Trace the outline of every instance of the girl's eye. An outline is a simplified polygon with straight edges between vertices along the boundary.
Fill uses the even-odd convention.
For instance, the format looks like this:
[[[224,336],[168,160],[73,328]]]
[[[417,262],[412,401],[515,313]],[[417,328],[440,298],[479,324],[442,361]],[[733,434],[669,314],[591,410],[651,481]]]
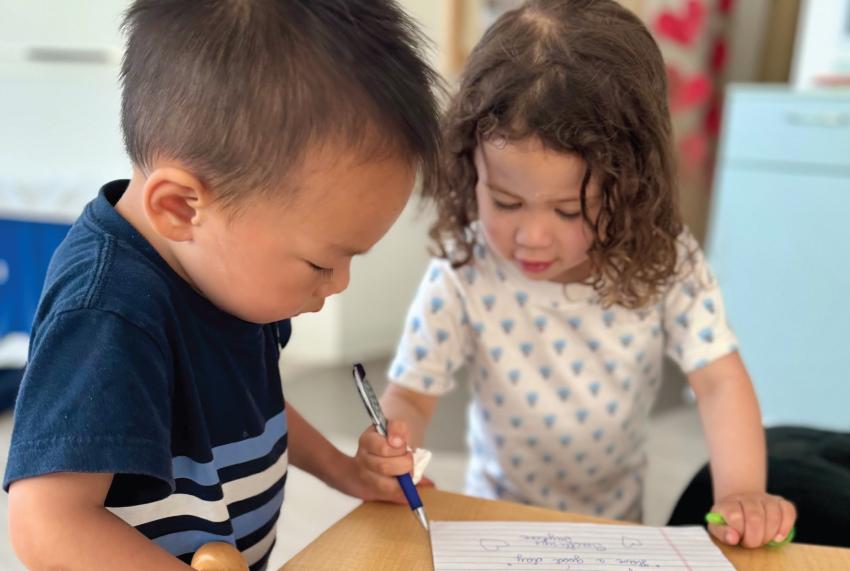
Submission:
[[[556,209],[555,211],[560,218],[567,220],[575,220],[581,217],[581,212],[566,212]]]
[[[314,271],[324,277],[328,277],[332,276],[333,272],[333,268],[325,268],[312,263],[308,261],[307,263],[310,267]]]
[[[493,198],[493,203],[497,209],[510,211],[519,209],[521,207],[521,203],[517,202],[518,203],[506,203],[498,201]]]

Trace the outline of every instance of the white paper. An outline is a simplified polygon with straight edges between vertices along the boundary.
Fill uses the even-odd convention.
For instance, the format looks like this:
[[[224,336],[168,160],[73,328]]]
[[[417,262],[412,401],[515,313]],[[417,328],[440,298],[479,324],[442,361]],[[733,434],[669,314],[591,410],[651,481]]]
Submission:
[[[634,571],[642,569],[697,571],[735,570],[732,565],[711,541],[706,531],[699,527],[654,527],[631,525],[613,525],[552,522],[498,522],[478,521],[462,522],[432,521],[430,529],[432,550],[435,571],[553,570]]]

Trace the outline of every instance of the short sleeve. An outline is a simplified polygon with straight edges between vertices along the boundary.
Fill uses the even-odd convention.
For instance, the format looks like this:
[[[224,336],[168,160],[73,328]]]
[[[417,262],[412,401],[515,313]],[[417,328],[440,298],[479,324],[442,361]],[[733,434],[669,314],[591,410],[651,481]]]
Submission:
[[[454,272],[447,261],[434,259],[428,267],[408,313],[397,352],[389,370],[389,381],[415,391],[436,396],[445,394],[455,387],[454,375],[464,364],[471,352],[471,342],[463,297],[454,278]]]
[[[724,305],[719,285],[695,239],[686,230],[679,238],[679,268],[675,279],[666,293],[663,303],[666,352],[681,368],[685,373],[690,373],[737,349],[737,340],[727,321]]]
[[[171,368],[161,346],[150,335],[116,314],[96,309],[76,309],[57,314],[42,323],[33,338],[30,357],[15,409],[15,423],[3,487],[7,489],[16,480],[56,472],[134,474],[154,477],[173,485],[171,466]]]

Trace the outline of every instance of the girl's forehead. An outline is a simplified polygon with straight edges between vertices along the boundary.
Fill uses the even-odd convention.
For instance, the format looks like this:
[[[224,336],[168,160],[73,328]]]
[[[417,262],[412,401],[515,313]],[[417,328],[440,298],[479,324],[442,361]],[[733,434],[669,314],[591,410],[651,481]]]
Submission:
[[[560,194],[578,192],[587,170],[587,163],[578,154],[560,152],[547,148],[537,139],[527,139],[516,141],[497,139],[481,141],[475,152],[475,163],[481,177],[500,187],[526,186],[531,184],[539,191],[546,189],[547,193],[556,191]]]

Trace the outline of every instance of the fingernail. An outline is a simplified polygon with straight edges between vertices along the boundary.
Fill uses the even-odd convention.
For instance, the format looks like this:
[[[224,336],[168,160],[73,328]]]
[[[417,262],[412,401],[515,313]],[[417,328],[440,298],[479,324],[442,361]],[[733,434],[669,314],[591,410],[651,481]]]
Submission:
[[[402,439],[398,437],[393,437],[391,440],[391,444],[396,447],[398,447],[402,445]]]
[[[778,542],[782,542],[784,540],[785,536],[785,535],[782,534],[778,534],[774,537],[774,541]]]
[[[735,534],[731,532],[727,532],[726,536],[725,537],[726,542],[730,544],[734,544],[735,542]]]

